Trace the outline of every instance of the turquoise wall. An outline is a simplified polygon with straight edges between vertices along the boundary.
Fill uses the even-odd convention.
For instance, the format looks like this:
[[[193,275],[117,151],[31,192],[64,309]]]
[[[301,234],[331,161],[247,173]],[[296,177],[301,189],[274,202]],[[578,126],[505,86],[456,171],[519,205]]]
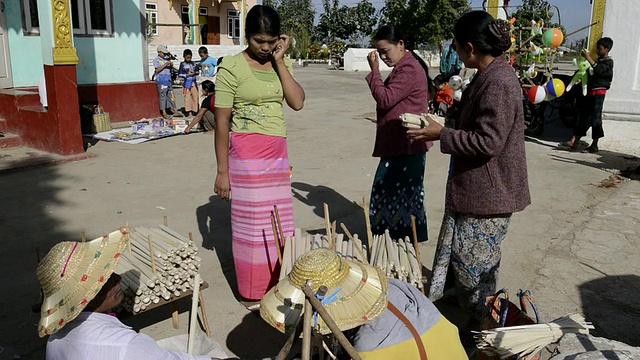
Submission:
[[[145,55],[147,45],[141,32],[144,16],[140,11],[140,2],[136,0],[120,0],[112,1],[113,9],[113,19],[114,30],[113,37],[85,37],[75,36],[74,39],[80,61],[77,67],[78,84],[92,84],[137,82],[144,81],[144,66],[146,66]]]
[[[40,79],[44,74],[41,47],[41,41],[39,36],[25,36],[23,30],[21,8],[20,1],[5,1],[5,12],[12,73],[14,87],[21,87],[38,86]]]
[[[82,37],[75,34],[74,41],[80,62],[77,66],[78,84],[101,84],[135,82],[144,81],[146,42],[142,33],[144,16],[140,10],[140,0],[119,0],[112,1],[113,27],[113,36],[107,37]],[[43,75],[43,55],[41,51],[42,47],[40,36],[25,36],[23,31],[20,1],[5,1],[6,7],[6,18],[14,87],[38,86],[40,79]]]

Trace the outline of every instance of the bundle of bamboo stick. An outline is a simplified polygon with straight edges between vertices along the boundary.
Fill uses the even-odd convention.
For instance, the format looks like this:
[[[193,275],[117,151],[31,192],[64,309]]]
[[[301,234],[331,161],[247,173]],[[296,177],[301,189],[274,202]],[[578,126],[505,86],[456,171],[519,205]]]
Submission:
[[[342,225],[345,234],[336,234],[329,236],[319,234],[311,235],[307,234],[303,235],[301,229],[296,229],[293,237],[287,237],[282,254],[282,259],[280,279],[284,278],[293,268],[294,261],[306,252],[319,248],[326,248],[336,251],[343,259],[361,262],[383,269],[389,277],[397,278],[419,288],[423,288],[421,265],[413,244],[408,237],[403,240],[392,240],[387,230],[384,235],[374,235],[370,252],[356,234],[351,235],[344,225]]]
[[[198,249],[192,240],[181,235],[163,224],[153,228],[137,227],[129,233],[129,250],[124,252],[116,270],[122,277],[122,283],[125,296],[121,307],[134,314],[144,311],[153,304],[159,303],[161,299],[169,301],[173,296],[179,296],[183,293],[194,289],[194,279],[199,269],[201,260],[197,253]]]

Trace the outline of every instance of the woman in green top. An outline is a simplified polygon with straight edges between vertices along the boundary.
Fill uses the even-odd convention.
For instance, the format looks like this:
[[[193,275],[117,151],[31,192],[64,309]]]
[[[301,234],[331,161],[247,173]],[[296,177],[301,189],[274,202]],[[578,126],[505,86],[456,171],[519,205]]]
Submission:
[[[305,97],[305,92],[292,76],[291,62],[283,57],[291,39],[280,32],[280,20],[276,11],[269,6],[255,5],[247,14],[245,32],[249,45],[243,52],[232,57],[225,57],[217,75],[215,116],[216,122],[215,147],[217,163],[217,172],[214,191],[223,199],[230,199],[233,191],[233,200],[231,206],[232,246],[239,291],[244,305],[251,309],[278,280],[276,246],[269,216],[275,204],[278,208],[284,233],[288,236],[294,233],[292,194],[291,194],[285,123],[282,108],[283,100],[295,111],[302,109]],[[229,127],[232,111],[233,115],[230,132]]]

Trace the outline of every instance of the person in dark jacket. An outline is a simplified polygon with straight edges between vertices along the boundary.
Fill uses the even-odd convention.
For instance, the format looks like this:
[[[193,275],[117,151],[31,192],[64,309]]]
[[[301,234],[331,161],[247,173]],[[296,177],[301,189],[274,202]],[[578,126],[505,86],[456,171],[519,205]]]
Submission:
[[[592,142],[590,146],[582,150],[582,152],[596,153],[599,151],[598,144],[598,140],[604,136],[602,117],[603,106],[606,92],[610,87],[613,77],[614,60],[608,55],[613,45],[613,40],[607,36],[598,40],[596,44],[596,53],[598,57],[596,61],[593,60],[587,50],[583,50],[582,55],[590,64],[593,68],[593,74],[588,73],[587,94],[571,140],[560,144],[561,147],[568,147],[572,149],[577,149],[581,137],[585,136],[588,129],[592,127]]]
[[[391,238],[396,239],[412,235],[411,215],[415,216],[418,241],[428,240],[426,210],[424,204],[425,195],[424,178],[426,162],[426,153],[430,144],[422,142],[411,143],[407,138],[400,115],[407,113],[419,115],[428,112],[428,77],[426,64],[413,52],[407,50],[403,35],[398,27],[391,25],[384,25],[378,29],[373,39],[376,45],[376,50],[369,53],[368,60],[371,70],[366,79],[373,97],[376,102],[377,128],[373,156],[381,158],[373,182],[369,209],[373,234],[384,234],[385,230],[389,230]],[[393,69],[386,79],[382,79],[379,69],[380,60]]]
[[[509,22],[494,19],[485,11],[473,11],[462,16],[454,26],[455,47],[466,67],[477,69],[477,73],[462,95],[459,110],[455,111],[452,128],[444,128],[435,121],[429,120],[428,126],[422,129],[408,131],[409,140],[416,141],[440,140],[440,150],[452,156],[446,196],[445,213],[439,236],[428,296],[432,301],[442,298],[446,286],[451,285],[446,277],[450,266],[459,303],[474,321],[482,322],[487,314],[486,298],[495,294],[501,258],[500,244],[505,238],[512,213],[520,211],[530,204],[524,135],[524,118],[520,84],[514,72],[502,54],[511,47]],[[478,324],[473,322],[468,325],[474,327]]]

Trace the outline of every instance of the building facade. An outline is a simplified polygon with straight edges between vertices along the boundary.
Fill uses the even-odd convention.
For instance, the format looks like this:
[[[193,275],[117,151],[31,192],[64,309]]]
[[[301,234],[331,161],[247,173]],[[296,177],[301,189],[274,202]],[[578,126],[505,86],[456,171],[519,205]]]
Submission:
[[[172,1],[160,0],[146,0],[145,5],[145,11],[148,27],[149,41],[151,45],[181,45],[185,44],[208,45],[240,45],[242,33],[241,8],[249,9],[257,4],[257,0],[221,0],[176,0]],[[197,11],[190,19],[189,8],[191,2],[196,2]],[[195,19],[198,25],[197,36],[192,35],[196,32],[189,25],[194,24],[191,19]]]
[[[79,105],[84,104],[100,104],[115,122],[158,116],[158,103],[155,84],[148,80],[145,0],[1,0],[4,11],[0,14],[0,116],[3,120],[3,132],[10,132],[20,137],[25,145],[62,154],[82,152],[82,140]],[[48,107],[44,108],[40,103],[37,87],[41,84],[46,85]],[[51,137],[50,127],[54,128],[58,135]]]

